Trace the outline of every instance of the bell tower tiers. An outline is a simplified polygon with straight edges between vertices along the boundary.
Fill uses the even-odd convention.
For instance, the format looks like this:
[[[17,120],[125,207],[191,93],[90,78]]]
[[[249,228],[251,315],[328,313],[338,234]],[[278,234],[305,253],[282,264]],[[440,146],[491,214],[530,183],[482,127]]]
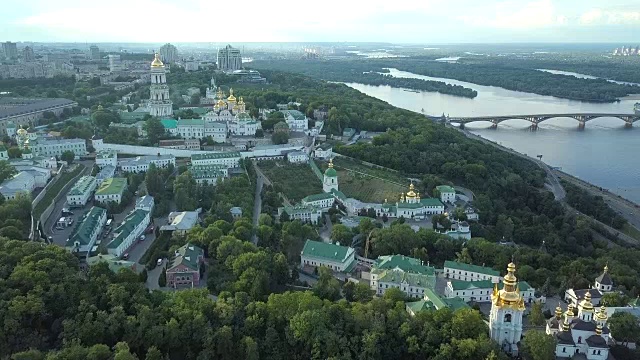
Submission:
[[[155,58],[151,64],[150,78],[151,78],[149,107],[150,115],[159,117],[166,116],[171,116],[173,111],[172,107],[172,103],[169,96],[169,88],[166,82],[166,70],[164,65],[160,59],[159,54],[155,53]]]
[[[524,299],[520,293],[515,274],[516,265],[512,262],[508,264],[507,273],[504,277],[502,290],[498,290],[498,285],[496,284],[491,298],[492,306],[490,313],[490,336],[495,341],[508,353],[514,354],[518,353],[518,343],[522,337],[523,315],[525,308]]]
[[[333,189],[338,190],[338,180],[337,173],[333,165],[332,159],[330,159],[328,169],[325,171],[323,179],[323,192],[330,193]]]

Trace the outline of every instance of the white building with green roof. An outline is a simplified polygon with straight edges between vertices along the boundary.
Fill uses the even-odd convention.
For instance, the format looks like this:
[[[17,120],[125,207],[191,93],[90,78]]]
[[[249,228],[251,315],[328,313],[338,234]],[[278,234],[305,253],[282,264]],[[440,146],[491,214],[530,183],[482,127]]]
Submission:
[[[412,316],[416,316],[419,312],[427,310],[438,310],[444,308],[449,308],[453,311],[461,309],[469,308],[468,304],[459,298],[444,298],[435,293],[432,289],[426,289],[422,300],[406,302],[405,304],[407,312]]]
[[[500,276],[500,272],[488,267],[487,267],[447,260],[444,264],[444,274],[447,279],[455,280],[470,281],[468,282],[476,281],[489,280],[493,283],[499,283],[501,278]]]
[[[191,164],[195,166],[204,165],[224,165],[228,168],[232,168],[239,167],[241,156],[240,152],[234,151],[232,152],[211,152],[195,154],[191,155]]]
[[[278,215],[281,216],[284,212],[288,215],[290,220],[298,220],[305,223],[317,224],[322,216],[322,209],[315,206],[307,206],[300,204],[295,206],[286,206],[278,208]]]
[[[192,166],[188,169],[192,176],[198,184],[210,184],[215,185],[226,177],[228,177],[228,170],[227,166],[219,164],[221,165],[198,165]]]
[[[401,255],[392,255],[390,256],[380,256],[372,267],[370,275],[370,283],[371,289],[375,291],[377,295],[382,296],[389,288],[397,288],[404,292],[409,298],[421,298],[424,296],[426,289],[434,289],[436,280],[435,271],[433,267],[425,265],[421,260]]]
[[[105,204],[111,202],[121,203],[123,194],[127,187],[127,178],[109,178],[104,180],[97,189],[95,195],[95,201]]]
[[[95,177],[91,176],[82,176],[74,185],[68,193],[67,196],[67,202],[69,206],[74,207],[82,207],[87,203],[97,186],[97,181]]]
[[[339,245],[315,241],[307,240],[301,253],[301,267],[318,267],[322,266],[327,267],[337,272],[350,272],[356,264],[355,257],[355,251],[353,248]]]
[[[143,233],[149,224],[150,222],[150,212],[140,209],[135,209],[123,220],[122,224],[115,228],[113,232],[113,238],[107,245],[108,253],[117,256],[121,256]]]
[[[114,150],[107,149],[105,150],[101,150],[96,153],[96,156],[95,161],[97,166],[101,168],[105,166],[110,165],[116,167],[117,165],[117,152]]]
[[[161,168],[165,168],[171,165],[175,166],[175,155],[147,155],[145,156],[138,156],[134,158],[130,158],[122,159],[118,164],[122,171],[127,172],[133,173],[137,173],[146,172],[151,164],[155,164],[156,167]]]
[[[280,110],[284,116],[284,121],[288,124],[291,131],[296,131],[303,132],[308,130],[308,120],[306,116],[301,112],[297,110]]]
[[[472,301],[482,303],[491,301],[491,297],[495,284],[490,280],[473,281],[449,280],[445,289],[444,293],[447,298],[451,298],[458,297],[462,299],[466,302]]]
[[[323,210],[327,210],[333,206],[335,199],[334,195],[330,193],[322,193],[320,194],[316,194],[307,196],[301,200],[303,206],[313,206],[319,208]]]
[[[77,224],[71,235],[66,242],[65,247],[68,251],[84,253],[90,252],[103,228],[107,220],[107,211],[103,208],[93,206]]]
[[[454,203],[456,199],[456,193],[454,188],[450,186],[446,185],[441,185],[436,187],[437,191],[438,192],[440,196],[440,200],[444,203]]]
[[[337,171],[334,168],[333,163],[331,158],[327,169],[323,175],[323,191],[326,193],[330,193],[334,190],[339,190]]]

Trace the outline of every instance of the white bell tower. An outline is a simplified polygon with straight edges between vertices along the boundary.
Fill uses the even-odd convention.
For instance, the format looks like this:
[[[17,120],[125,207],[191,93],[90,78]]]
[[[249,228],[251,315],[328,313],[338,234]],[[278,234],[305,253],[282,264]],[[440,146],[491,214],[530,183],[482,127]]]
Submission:
[[[520,294],[515,275],[515,265],[512,261],[508,266],[507,273],[504,277],[503,282],[503,288],[499,291],[496,283],[491,299],[492,305],[490,313],[490,335],[492,339],[498,343],[505,352],[515,355],[518,353],[518,343],[522,337],[523,315],[525,308],[524,299]]]
[[[173,111],[172,106],[172,102],[169,96],[169,88],[166,82],[166,70],[164,65],[160,59],[159,54],[155,53],[155,58],[151,64],[150,79],[151,77],[149,109],[151,116],[156,116],[160,117],[165,116],[171,116]]]
[[[338,179],[336,170],[334,169],[332,159],[330,159],[328,169],[325,171],[323,179],[323,192],[330,193],[333,189],[338,190]]]

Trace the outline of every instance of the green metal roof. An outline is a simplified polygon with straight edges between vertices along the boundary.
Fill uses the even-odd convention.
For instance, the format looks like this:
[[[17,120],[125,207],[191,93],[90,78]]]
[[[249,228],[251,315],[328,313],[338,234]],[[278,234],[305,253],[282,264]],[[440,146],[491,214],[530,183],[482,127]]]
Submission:
[[[66,247],[73,247],[76,241],[81,245],[88,245],[90,241],[91,234],[96,227],[97,227],[99,223],[99,219],[106,213],[106,210],[100,207],[93,206],[80,222],[79,221],[73,231],[71,236],[66,243]]]
[[[251,116],[247,113],[245,112],[241,112],[236,115],[236,119],[238,120],[247,121],[252,120]]]
[[[201,179],[212,178],[223,177],[225,173],[223,172],[228,168],[224,165],[220,165],[216,164],[214,165],[197,165],[189,167],[189,171],[194,179]]]
[[[280,111],[284,114],[285,118],[289,115],[293,117],[296,120],[302,120],[306,119],[306,116],[301,112],[297,110],[282,110]]]
[[[420,203],[425,206],[444,206],[440,200],[436,198],[421,198]]]
[[[453,311],[457,311],[457,310],[466,308],[470,308],[470,306],[462,299],[458,297],[453,297],[455,298],[447,298],[443,299],[444,303]]]
[[[455,189],[453,187],[446,185],[441,185],[436,187],[436,189],[442,193],[455,193]]]
[[[470,264],[463,263],[452,261],[446,260],[443,266],[454,269],[466,271],[479,273],[494,276],[500,276],[500,272],[491,268]]]
[[[204,250],[194,245],[188,243],[176,250],[178,254],[174,259],[171,265],[167,270],[170,270],[180,265],[183,265],[195,271],[199,270],[199,264],[198,259],[200,256],[204,257]]]
[[[347,198],[344,193],[338,190],[332,188],[331,193],[332,194],[342,200],[346,200]]]
[[[321,200],[334,199],[334,196],[332,194],[326,193],[322,193],[318,194],[315,194],[307,196],[301,200],[304,202],[310,202],[317,201]]]
[[[373,266],[372,272],[377,270],[379,271],[389,269],[399,269],[405,272],[427,275],[434,275],[436,270],[432,267],[423,265],[421,260],[402,255],[391,255],[389,256],[379,256],[376,262]]]
[[[519,281],[518,283],[518,287],[520,291],[527,291],[531,289],[532,287],[525,281]]]
[[[447,307],[447,305],[440,296],[436,294],[434,290],[428,288],[426,289],[425,290],[425,295],[424,293],[425,300],[428,300],[432,302],[436,309],[440,309],[444,307]]]
[[[327,169],[324,173],[325,176],[330,177],[337,177],[337,173],[335,169],[333,168],[327,168]]]
[[[149,113],[143,112],[123,112],[119,114],[120,117],[124,123],[134,123],[139,120],[141,120]]]
[[[192,161],[195,160],[216,159],[231,158],[237,157],[241,157],[241,156],[240,152],[210,152],[208,153],[192,154],[191,157]]]
[[[351,248],[344,246],[309,240],[306,240],[304,247],[302,251],[301,255],[317,258],[330,260],[340,262],[344,262],[347,258],[353,251]]]
[[[494,283],[489,280],[473,281],[451,280],[449,280],[452,286],[452,290],[466,290],[474,288],[479,288],[484,289],[489,288],[489,289],[494,287]]]
[[[87,258],[87,263],[89,266],[93,266],[99,263],[104,262],[108,264],[110,270],[116,273],[121,269],[126,268],[130,269],[134,268],[136,263],[131,261],[122,260],[114,255],[108,254],[99,254],[99,255]]]
[[[123,193],[127,186],[127,178],[109,178],[104,180],[96,191],[95,195],[115,195]]]
[[[199,115],[203,115],[212,110],[211,108],[199,107],[191,108],[193,107],[189,107],[187,108],[180,108],[179,111],[185,111],[190,110],[194,113]]]
[[[173,129],[177,128],[177,125],[178,121],[174,119],[161,119],[160,121],[165,129]]]
[[[405,304],[407,308],[411,310],[414,314],[416,314],[421,311],[433,309],[435,308],[432,302],[427,300],[420,300],[418,301],[410,302],[406,302]]]
[[[416,273],[405,272],[401,270],[393,269],[388,269],[390,270],[372,271],[372,273],[380,273],[379,281],[383,282],[394,283],[400,284],[405,283],[411,286],[423,288],[431,288],[435,287],[435,275],[422,274]]]
[[[89,176],[82,176],[74,185],[68,194],[71,195],[81,195],[87,191],[92,185],[96,181],[95,177]]]
[[[134,230],[136,226],[142,222],[149,212],[141,209],[136,209],[125,218],[122,224],[115,229],[113,233],[117,235],[106,247],[110,249],[114,249],[118,247],[130,234]]]

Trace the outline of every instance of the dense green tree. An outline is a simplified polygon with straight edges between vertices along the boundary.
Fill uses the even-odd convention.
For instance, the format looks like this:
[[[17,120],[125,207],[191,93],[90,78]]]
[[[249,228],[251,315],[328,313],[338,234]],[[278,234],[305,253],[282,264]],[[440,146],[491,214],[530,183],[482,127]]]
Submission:
[[[289,134],[285,132],[277,132],[273,134],[271,139],[273,143],[274,144],[285,144],[288,142],[289,138]]]
[[[145,130],[150,143],[153,144],[157,144],[159,139],[163,138],[166,134],[165,128],[158,117],[152,117],[146,120],[145,126]]]
[[[350,228],[342,224],[337,224],[332,226],[331,233],[331,240],[335,243],[339,243],[344,246],[350,246],[353,237],[353,233]]]
[[[610,330],[612,335],[618,342],[622,342],[623,345],[626,345],[630,342],[636,342],[640,340],[640,328],[639,319],[631,313],[623,312],[615,312],[609,319],[607,324]]]
[[[536,360],[553,360],[556,358],[555,353],[555,349],[556,345],[555,340],[551,335],[547,335],[544,331],[536,330],[531,330],[526,332],[522,341],[522,347],[525,354],[525,359]]]
[[[8,179],[14,176],[17,172],[16,170],[8,161],[4,160],[0,160],[0,183],[7,179]]]
[[[628,296],[621,294],[617,292],[613,292],[609,293],[604,293],[600,301],[604,306],[609,307],[623,307],[628,305],[630,300]]]
[[[542,311],[542,304],[538,302],[534,302],[531,307],[528,318],[531,324],[536,326],[540,326],[544,325],[545,321],[545,318]]]
[[[69,164],[71,164],[75,158],[75,153],[71,151],[67,150],[62,153],[60,157],[61,160],[66,162]]]
[[[329,268],[323,267],[319,267],[318,270],[319,277],[317,282],[313,287],[314,294],[321,298],[329,300],[334,301],[340,298],[341,287],[339,281],[334,277],[332,272]]]
[[[12,147],[8,148],[8,155],[10,159],[20,158],[22,156],[22,152],[20,149],[20,148],[13,146],[15,147]]]

